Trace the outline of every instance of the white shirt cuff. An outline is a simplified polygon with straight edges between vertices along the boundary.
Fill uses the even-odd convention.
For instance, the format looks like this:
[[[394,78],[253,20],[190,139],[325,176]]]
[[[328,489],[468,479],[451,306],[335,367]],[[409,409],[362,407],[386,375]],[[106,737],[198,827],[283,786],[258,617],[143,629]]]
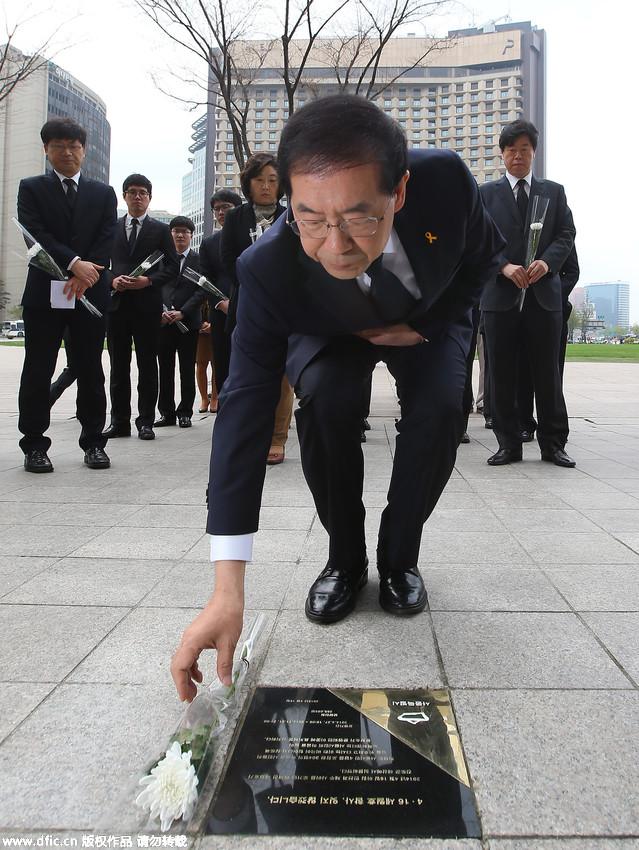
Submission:
[[[233,560],[244,561],[248,563],[252,562],[252,557],[254,533],[239,535],[210,535],[210,556],[211,562],[222,560]]]
[[[70,262],[67,267],[67,270],[70,271],[75,263],[80,259],[80,256],[75,256]]]

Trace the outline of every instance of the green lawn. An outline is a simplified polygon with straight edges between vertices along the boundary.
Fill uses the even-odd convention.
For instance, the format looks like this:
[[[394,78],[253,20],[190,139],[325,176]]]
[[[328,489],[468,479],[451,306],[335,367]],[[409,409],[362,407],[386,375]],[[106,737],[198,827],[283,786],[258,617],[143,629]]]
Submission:
[[[605,344],[590,344],[575,343],[567,345],[566,360],[576,361],[589,360],[595,361],[626,362],[630,361],[639,362],[639,344],[625,344],[621,345]]]

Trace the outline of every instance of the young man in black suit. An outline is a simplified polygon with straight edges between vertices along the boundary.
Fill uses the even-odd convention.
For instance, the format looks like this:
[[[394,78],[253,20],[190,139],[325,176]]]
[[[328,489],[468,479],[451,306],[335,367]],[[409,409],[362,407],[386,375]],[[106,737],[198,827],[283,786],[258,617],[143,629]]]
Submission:
[[[79,443],[84,452],[84,462],[91,469],[109,468],[110,462],[104,450],[106,440],[102,434],[106,411],[102,354],[106,321],[88,312],[77,300],[84,295],[105,315],[108,302],[108,279],[104,269],[108,264],[115,231],[117,200],[112,187],[84,177],[81,172],[86,143],[86,131],[70,119],[55,119],[45,123],[40,133],[51,170],[46,174],[21,180],[18,192],[18,219],[70,277],[64,288],[71,309],[52,307],[51,275],[30,265],[22,301],[25,329],[25,357],[18,397],[20,445],[25,455],[24,466],[28,472],[44,473],[53,471],[53,466],[47,454],[51,441],[45,434],[50,424],[49,390],[62,338],[66,331],[76,356],[77,398],[77,417],[82,427]]]
[[[568,435],[568,418],[563,394],[559,364],[559,353],[562,323],[562,285],[559,273],[574,245],[575,229],[563,186],[550,180],[539,180],[533,176],[533,162],[539,134],[531,122],[518,120],[503,128],[499,142],[506,171],[506,176],[482,186],[480,191],[485,204],[508,244],[500,256],[499,272],[486,287],[481,299],[491,382],[491,411],[493,428],[499,443],[499,450],[487,460],[490,465],[503,465],[522,460],[522,441],[517,409],[518,362],[521,339],[523,335],[533,372],[538,416],[537,436],[543,460],[564,467],[574,467],[575,463],[564,450]],[[531,209],[534,196],[548,197],[549,202],[536,256],[529,266],[525,266]]]
[[[153,424],[158,393],[158,368],[157,359],[162,308],[162,287],[176,278],[178,271],[178,261],[168,226],[152,218],[147,212],[152,196],[152,183],[142,174],[131,174],[123,182],[123,195],[128,211],[118,222],[111,260],[112,291],[107,329],[107,341],[111,365],[110,385],[111,407],[111,423],[104,433],[109,438],[131,436],[131,386],[130,371],[132,350],[134,344],[138,371],[138,415],[135,421],[139,439],[154,440]],[[163,253],[163,260],[145,275],[132,278],[128,274],[157,249]]]
[[[177,421],[180,428],[190,428],[196,389],[195,384],[195,360],[198,338],[198,331],[201,325],[201,306],[205,296],[204,290],[186,278],[183,273],[187,268],[199,273],[200,269],[198,253],[190,248],[195,226],[192,220],[184,216],[177,216],[170,221],[169,226],[179,263],[179,272],[174,280],[165,284],[162,292],[163,308],[158,358],[159,366],[159,390],[158,407],[161,417],[154,423],[156,427],[174,426]],[[180,402],[176,409],[175,398],[175,364],[176,352],[178,357],[180,378]],[[186,332],[178,326],[178,322],[187,328]]]
[[[222,266],[220,247],[222,230],[227,212],[242,204],[242,198],[236,193],[227,189],[220,189],[213,194],[210,200],[212,210],[219,229],[202,241],[199,251],[201,273],[224,294],[230,297],[233,280],[225,271]],[[228,373],[230,357],[230,336],[224,328],[230,299],[220,301],[212,296],[208,296],[210,330],[216,388],[218,396]]]
[[[428,599],[417,565],[423,525],[450,477],[463,427],[462,400],[472,328],[471,312],[486,280],[495,274],[503,240],[483,207],[475,180],[458,156],[449,151],[408,151],[403,130],[374,104],[364,98],[342,95],[314,100],[293,114],[283,131],[278,154],[279,175],[290,204],[287,214],[237,260],[241,291],[229,373],[223,392],[214,434],[209,485],[209,530],[216,573],[215,592],[204,610],[186,630],[171,669],[181,698],[192,699],[201,674],[196,663],[202,649],[217,647],[220,679],[229,682],[233,651],[242,627],[244,566],[251,558],[251,537],[257,528],[266,457],[284,369],[301,401],[296,416],[304,472],[329,539],[328,564],[310,588],[304,611],[316,623],[336,622],[350,612],[367,577],[363,492],[363,454],[360,440],[362,391],[378,361],[385,361],[397,384],[401,411],[387,505],[382,516],[377,547],[380,606],[397,615],[419,613]]]

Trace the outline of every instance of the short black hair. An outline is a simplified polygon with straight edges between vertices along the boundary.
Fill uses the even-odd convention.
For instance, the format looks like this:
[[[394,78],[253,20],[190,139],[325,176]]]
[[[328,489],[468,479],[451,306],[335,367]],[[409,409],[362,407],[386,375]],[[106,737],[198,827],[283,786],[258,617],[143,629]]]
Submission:
[[[264,153],[257,153],[250,156],[246,162],[240,174],[240,183],[242,191],[247,200],[251,201],[250,192],[250,180],[257,177],[264,168],[270,165],[277,171],[277,160],[274,154]],[[278,199],[282,196],[281,185],[278,188]]]
[[[175,217],[170,221],[169,226],[170,230],[177,227],[184,227],[188,229],[193,233],[195,230],[195,225],[193,221],[189,218],[185,216],[180,215]]]
[[[86,145],[87,132],[84,128],[70,118],[56,118],[47,121],[41,128],[40,134],[43,144],[47,144],[54,140],[70,140],[79,141],[83,147]]]
[[[407,141],[401,127],[375,104],[361,96],[341,94],[328,96],[312,101],[295,112],[283,129],[278,150],[280,183],[285,194],[291,196],[291,175],[295,173],[320,174],[339,168],[350,167],[373,162],[380,165],[381,191],[391,194],[408,168]]]
[[[124,194],[130,186],[139,186],[147,189],[150,195],[152,195],[152,182],[142,174],[136,173],[131,174],[124,180],[122,189]]]
[[[535,126],[530,122],[523,119],[518,119],[502,127],[499,139],[499,146],[502,153],[506,147],[512,145],[522,136],[528,136],[534,151],[537,147],[539,134]]]
[[[222,188],[213,193],[210,199],[210,205],[212,210],[216,201],[231,203],[235,206],[240,206],[242,203],[242,199],[239,194],[229,189]]]

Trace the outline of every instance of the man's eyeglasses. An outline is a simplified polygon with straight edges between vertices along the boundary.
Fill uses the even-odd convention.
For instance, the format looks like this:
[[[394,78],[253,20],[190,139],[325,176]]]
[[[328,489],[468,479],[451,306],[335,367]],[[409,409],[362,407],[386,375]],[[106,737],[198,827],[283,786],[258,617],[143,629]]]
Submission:
[[[230,209],[234,208],[234,204],[230,203],[223,203],[225,204],[221,204],[213,206],[213,212],[215,213],[229,210]]]
[[[51,150],[55,152],[62,152],[69,151],[73,153],[76,153],[82,150],[84,146],[79,142],[66,143],[62,142],[49,142],[48,145],[48,150]]]
[[[375,235],[381,222],[385,218],[388,208],[396,195],[392,195],[389,199],[383,214],[378,216],[357,217],[343,220],[336,224],[331,224],[325,220],[292,219],[287,214],[287,223],[296,235],[316,239],[325,239],[328,235],[331,228],[338,228],[345,236],[359,238],[371,237]]]
[[[147,190],[143,189],[141,190],[137,190],[127,189],[124,194],[128,195],[131,197],[145,198],[150,196],[150,194]]]

